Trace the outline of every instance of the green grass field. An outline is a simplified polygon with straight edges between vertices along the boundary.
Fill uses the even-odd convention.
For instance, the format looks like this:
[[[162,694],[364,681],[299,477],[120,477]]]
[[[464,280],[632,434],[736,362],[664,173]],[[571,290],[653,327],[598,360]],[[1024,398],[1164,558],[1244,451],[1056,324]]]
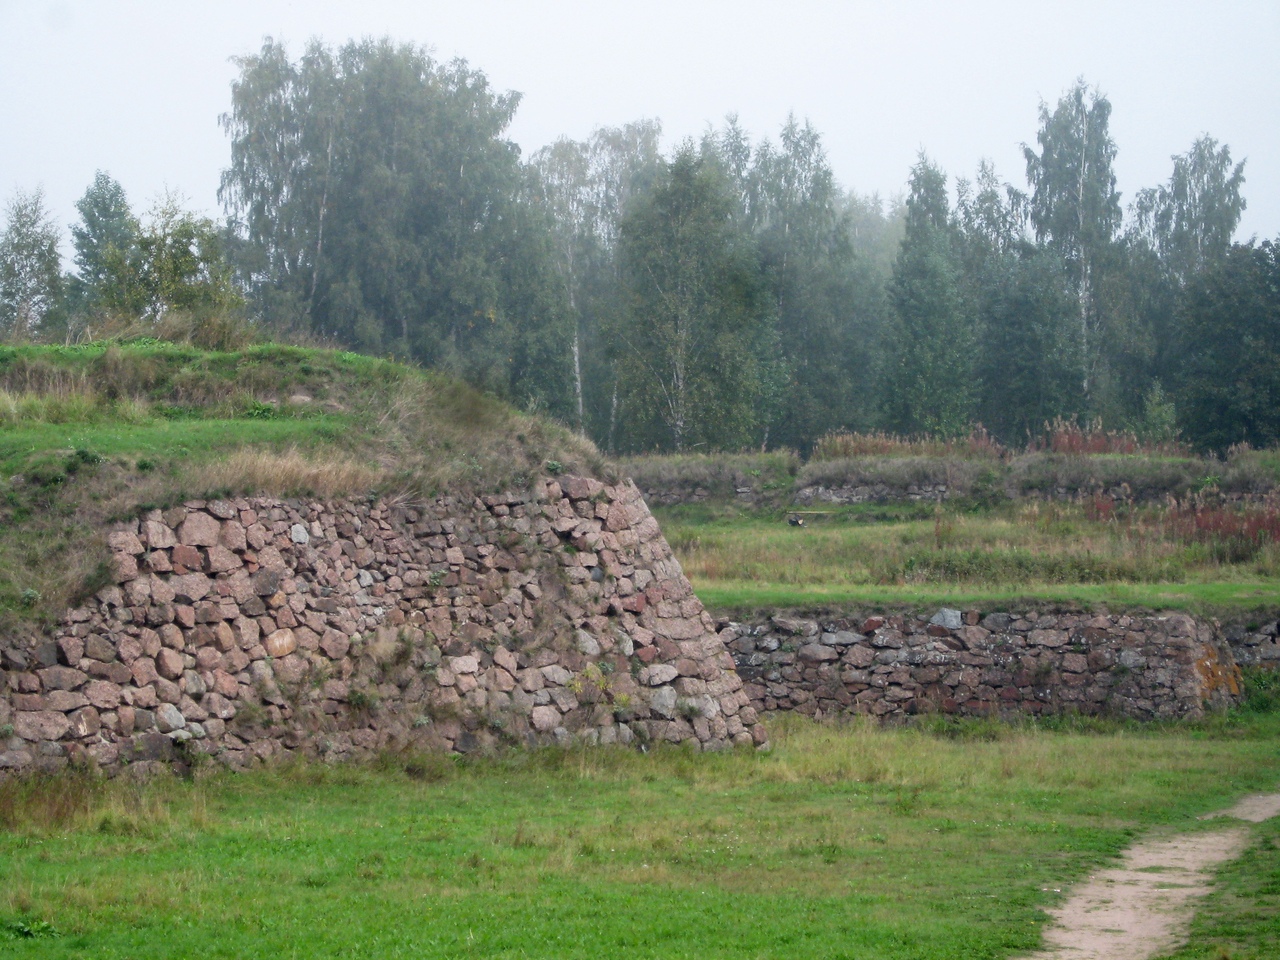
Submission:
[[[328,957],[946,958],[1004,958],[1036,946],[1045,914],[1069,884],[1144,833],[1198,829],[1196,816],[1280,781],[1280,717],[1270,715],[1200,727],[1049,730],[980,723],[929,730],[776,726],[771,754],[703,755],[665,749],[646,755],[620,750],[550,751],[476,760],[388,757],[372,768],[303,767],[183,782],[0,786],[0,941],[4,955],[23,958]]]
[[[1195,516],[1172,516],[1162,507],[1140,507],[1105,517],[1090,516],[1086,505],[1032,503],[982,508],[913,504],[842,507],[806,513],[806,527],[788,526],[786,513],[740,511],[730,507],[706,506],[659,508],[654,511],[701,600],[714,609],[736,612],[782,608],[924,608],[942,605],[1000,609],[1048,604],[1075,607],[1178,609],[1238,616],[1280,608],[1280,547],[1266,530],[1254,541],[1194,528]]]

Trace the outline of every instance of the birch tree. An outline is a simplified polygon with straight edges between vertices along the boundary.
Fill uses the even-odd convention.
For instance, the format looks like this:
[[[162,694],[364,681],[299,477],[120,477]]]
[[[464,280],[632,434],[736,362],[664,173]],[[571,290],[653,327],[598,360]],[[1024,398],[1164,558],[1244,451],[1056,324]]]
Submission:
[[[1052,113],[1044,102],[1040,108],[1039,151],[1024,145],[1028,181],[1031,188],[1027,209],[1038,240],[1049,245],[1068,269],[1077,305],[1080,367],[1083,394],[1090,396],[1091,376],[1097,362],[1100,282],[1099,270],[1121,224],[1120,198],[1113,169],[1116,148],[1109,132],[1110,102],[1096,90],[1090,91],[1081,78],[1060,99]]]
[[[1134,203],[1136,231],[1157,253],[1177,283],[1182,284],[1212,261],[1226,254],[1246,204],[1241,192],[1244,181],[1244,160],[1233,165],[1229,147],[1206,135],[1196,140],[1187,153],[1173,157],[1173,173],[1167,185],[1140,191]]]
[[[713,448],[736,447],[752,441],[756,430],[761,388],[766,381],[761,361],[775,353],[770,308],[750,237],[735,224],[735,204],[717,168],[686,143],[664,169],[654,189],[622,222],[620,255],[628,307],[616,333],[623,347],[619,352],[619,378],[631,419],[627,429],[632,446],[656,445],[681,452],[699,443]]]
[[[6,225],[0,236],[0,332],[15,340],[24,340],[38,332],[46,319],[57,307],[61,293],[60,260],[58,249],[58,231],[45,205],[43,191],[38,187],[34,192],[18,192],[6,207]]]

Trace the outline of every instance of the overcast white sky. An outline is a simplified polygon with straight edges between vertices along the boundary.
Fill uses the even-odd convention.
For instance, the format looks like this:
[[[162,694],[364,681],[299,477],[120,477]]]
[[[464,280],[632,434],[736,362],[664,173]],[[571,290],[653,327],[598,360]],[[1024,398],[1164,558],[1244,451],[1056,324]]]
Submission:
[[[1276,0],[1016,2],[860,2],[668,0],[623,3],[364,0],[178,2],[174,0],[0,0],[0,201],[41,184],[61,224],[75,220],[74,204],[100,168],[122,181],[136,209],[146,207],[164,188],[179,190],[191,206],[217,217],[216,188],[229,149],[216,117],[228,107],[233,56],[256,52],[266,34],[286,41],[295,52],[312,36],[334,43],[369,34],[427,45],[440,60],[460,56],[485,72],[496,87],[525,94],[510,134],[527,154],[563,134],[582,139],[595,127],[655,116],[662,121],[668,145],[736,112],[752,135],[775,135],[789,110],[810,118],[823,135],[830,161],[840,182],[861,192],[900,193],[918,149],[925,149],[950,175],[971,175],[982,157],[992,158],[1001,177],[1023,186],[1022,142],[1034,142],[1040,99],[1052,102],[1080,75],[1110,98],[1119,184],[1126,207],[1137,189],[1168,180],[1172,156],[1205,132],[1230,145],[1234,159],[1247,158],[1242,239],[1280,236],[1280,4]]]

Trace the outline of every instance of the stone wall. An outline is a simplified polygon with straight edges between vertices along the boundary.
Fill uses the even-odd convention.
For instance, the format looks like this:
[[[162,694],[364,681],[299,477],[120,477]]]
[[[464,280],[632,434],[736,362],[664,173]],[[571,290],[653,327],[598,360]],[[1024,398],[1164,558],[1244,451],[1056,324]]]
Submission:
[[[0,770],[58,769],[80,759],[110,770],[209,757],[239,769],[289,752],[337,759],[404,747],[466,752],[504,743],[683,741],[707,750],[767,741],[722,642],[634,485],[569,477],[538,483],[532,491],[465,501],[446,497],[431,503],[284,501],[259,498],[193,503],[150,513],[109,533],[114,583],[73,611],[51,639],[25,648],[0,641]]]
[[[1271,621],[1261,624],[1232,624],[1225,627],[1223,633],[1232,651],[1236,663],[1242,667],[1257,667],[1268,669],[1280,670],[1280,622]]]
[[[1217,624],[1199,623],[1185,615],[1155,616],[991,613],[942,609],[932,616],[853,617],[824,620],[779,617],[747,624],[723,623],[721,634],[734,657],[752,704],[760,713],[791,710],[819,718],[853,714],[889,717],[932,712],[978,715],[1051,714],[1070,712],[1119,715],[1145,719],[1201,716],[1205,710],[1229,705],[1239,694],[1239,671],[1231,646]],[[1269,652],[1276,647],[1272,635],[1270,648],[1258,641],[1252,649]]]
[[[792,501],[801,505],[840,505],[920,501],[940,503],[953,497],[968,495],[971,491],[963,487],[954,488],[943,481],[895,485],[881,482],[871,483],[855,482],[831,486],[815,484],[798,487]],[[1016,485],[1008,484],[997,489],[999,494],[1015,500],[1085,503],[1105,501],[1113,505],[1166,503],[1173,494],[1162,490],[1141,490],[1136,493],[1124,485],[1077,487],[1060,486],[1043,489],[1019,489]],[[1201,498],[1224,506],[1244,506],[1274,503],[1274,494],[1236,491],[1201,494]],[[669,496],[662,505],[682,502]]]
[[[949,486],[943,482],[931,482],[911,483],[899,486],[882,483],[862,483],[853,482],[830,487],[818,484],[804,486],[797,489],[793,499],[796,504],[805,505],[825,504],[840,505],[868,503],[922,501],[940,503],[949,497]]]

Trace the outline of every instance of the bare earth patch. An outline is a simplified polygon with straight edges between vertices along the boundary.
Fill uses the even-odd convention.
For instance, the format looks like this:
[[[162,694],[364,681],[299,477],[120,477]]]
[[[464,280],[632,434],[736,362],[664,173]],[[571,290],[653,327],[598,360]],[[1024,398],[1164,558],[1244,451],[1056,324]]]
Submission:
[[[1100,872],[1081,885],[1063,906],[1051,912],[1056,923],[1045,931],[1046,948],[1031,955],[1028,960],[1144,960],[1176,948],[1184,937],[1193,912],[1193,900],[1207,894],[1216,868],[1241,854],[1249,833],[1244,827],[1228,827],[1220,830],[1141,842],[1129,849],[1120,865]],[[1248,796],[1228,810],[1210,816],[1260,822],[1280,814],[1280,793]]]
[[[1272,818],[1280,814],[1280,793],[1248,795],[1231,808],[1207,816],[1203,819],[1210,819],[1218,817],[1231,817],[1250,822],[1259,823]]]

